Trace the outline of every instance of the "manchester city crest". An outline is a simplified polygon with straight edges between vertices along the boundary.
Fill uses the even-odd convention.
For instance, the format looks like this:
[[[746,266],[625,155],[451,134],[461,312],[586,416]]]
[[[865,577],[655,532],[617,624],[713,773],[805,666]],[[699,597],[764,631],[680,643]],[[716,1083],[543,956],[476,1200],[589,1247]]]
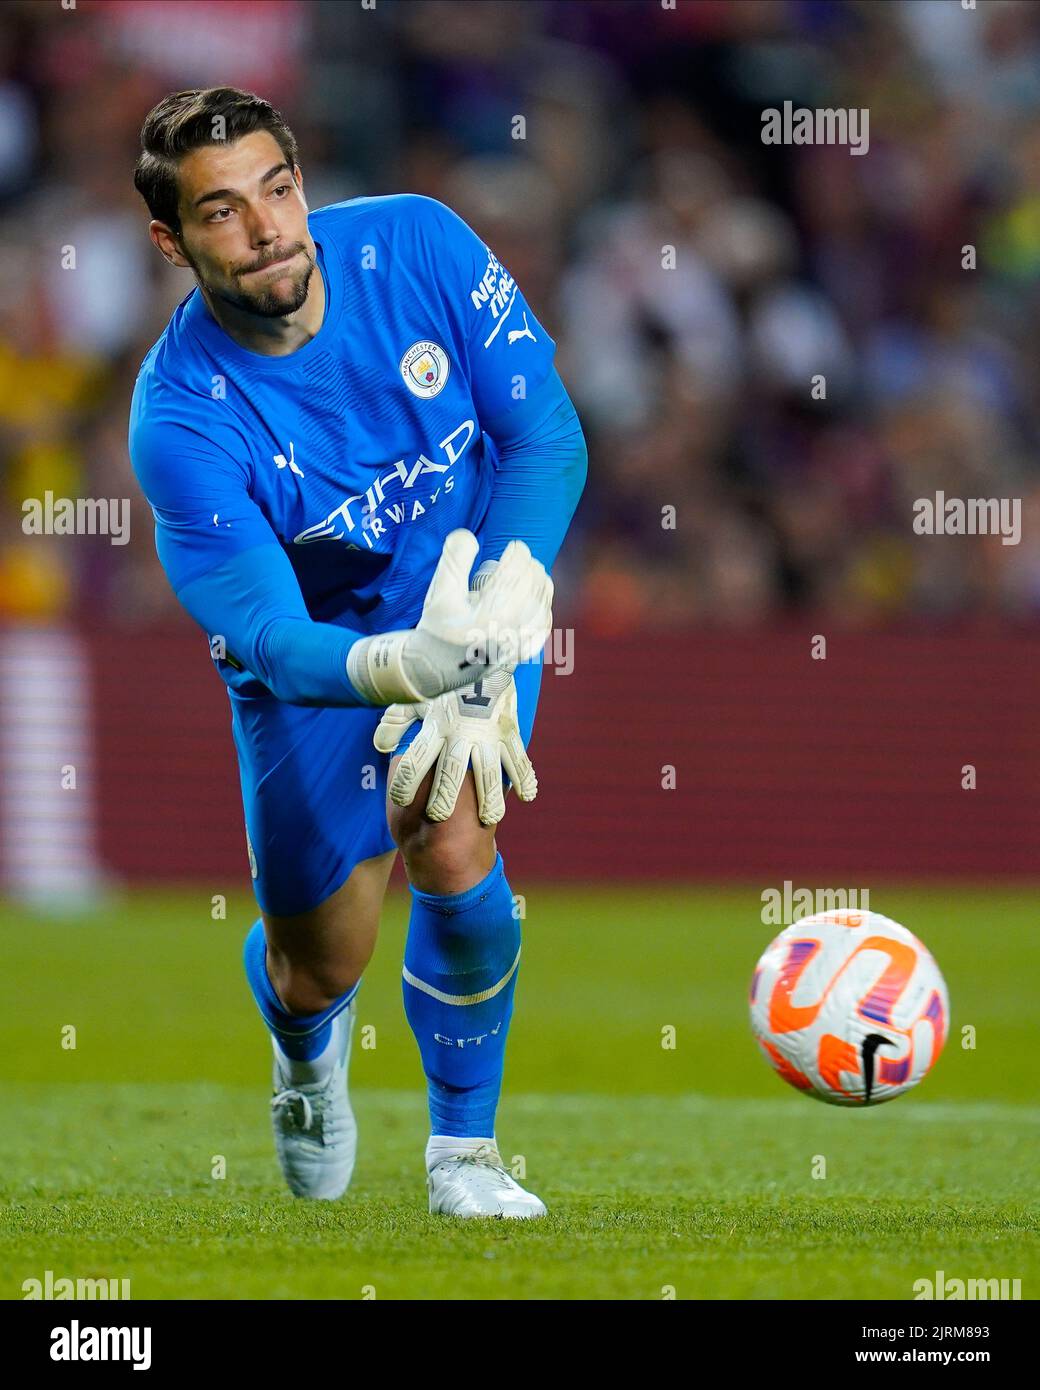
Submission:
[[[402,357],[399,366],[404,381],[409,390],[418,397],[427,399],[436,396],[442,389],[448,377],[450,364],[446,353],[438,344],[431,341],[418,341],[412,345]]]

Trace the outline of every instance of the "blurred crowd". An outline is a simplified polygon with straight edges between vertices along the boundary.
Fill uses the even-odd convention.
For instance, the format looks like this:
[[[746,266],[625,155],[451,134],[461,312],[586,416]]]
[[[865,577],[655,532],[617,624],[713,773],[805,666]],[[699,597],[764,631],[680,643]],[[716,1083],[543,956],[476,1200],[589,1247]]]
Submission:
[[[1040,616],[1040,118],[1040,5],[1027,0],[979,0],[974,12],[951,0],[679,0],[674,11],[653,0],[377,0],[374,10],[350,0],[84,0],[74,7],[7,0],[0,13],[0,619],[105,621],[132,630],[166,620],[176,606],[154,557],[151,517],[129,473],[126,414],[138,365],[193,282],[165,266],[146,238],[147,213],[130,183],[142,116],[165,92],[225,83],[259,91],[283,111],[299,139],[310,207],[359,195],[412,190],[445,200],[472,224],[511,271],[559,346],[558,365],[582,418],[590,450],[589,483],[557,570],[558,618],[613,633],[685,623],[755,626],[807,612],[840,624]],[[132,543],[23,536],[21,500],[54,496],[133,497]],[[913,502],[942,491],[948,496],[1021,498],[1022,539],[914,535]],[[762,143],[762,111],[788,100],[801,107],[867,108],[870,149]]]

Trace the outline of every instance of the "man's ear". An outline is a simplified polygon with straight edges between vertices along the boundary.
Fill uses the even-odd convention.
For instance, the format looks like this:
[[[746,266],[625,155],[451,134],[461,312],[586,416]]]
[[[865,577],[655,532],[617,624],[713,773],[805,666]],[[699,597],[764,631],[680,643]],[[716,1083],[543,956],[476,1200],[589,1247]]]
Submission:
[[[293,170],[293,178],[299,191],[305,206],[307,206],[304,188],[302,169],[298,165],[294,165]]]
[[[168,225],[160,221],[153,219],[149,224],[149,235],[151,240],[168,263],[179,268],[188,268],[190,264],[180,247],[178,238]]]

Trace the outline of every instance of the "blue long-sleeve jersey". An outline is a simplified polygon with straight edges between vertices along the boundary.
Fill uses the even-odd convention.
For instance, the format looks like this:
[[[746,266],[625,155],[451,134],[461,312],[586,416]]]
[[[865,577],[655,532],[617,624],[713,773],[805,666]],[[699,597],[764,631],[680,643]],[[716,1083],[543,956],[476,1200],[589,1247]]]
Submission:
[[[216,323],[197,289],[184,300],[142,365],[132,400],[129,443],[132,465],[154,512],[158,555],[181,603],[210,636],[213,655],[227,685],[245,695],[268,691],[291,704],[364,704],[346,677],[346,653],[360,635],[415,625],[445,536],[461,525],[481,535],[481,559],[495,558],[517,536],[551,569],[584,485],[588,459],[580,425],[553,363],[555,346],[504,267],[460,218],[436,200],[413,195],[355,199],[315,212],[308,219],[327,296],[324,322],[312,340],[287,357],[262,356],[238,345]]]

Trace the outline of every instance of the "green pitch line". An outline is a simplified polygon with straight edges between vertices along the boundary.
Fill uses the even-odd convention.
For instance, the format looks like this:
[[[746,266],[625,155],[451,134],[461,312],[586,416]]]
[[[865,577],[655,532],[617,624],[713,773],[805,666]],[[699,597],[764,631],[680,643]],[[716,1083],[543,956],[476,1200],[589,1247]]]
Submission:
[[[871,905],[918,931],[937,957],[951,990],[954,1032],[935,1071],[916,1093],[865,1113],[825,1107],[786,1089],[758,1057],[746,1025],[746,992],[752,966],[776,928],[761,924],[758,890],[587,891],[533,887],[526,891],[524,955],[497,1134],[504,1157],[526,1162],[525,1182],[548,1202],[550,1219],[529,1225],[447,1222],[426,1214],[422,1162],[426,1116],[416,1049],[402,1014],[399,975],[407,900],[389,902],[379,949],[363,985],[352,1071],[361,1138],[355,1184],[341,1203],[304,1204],[282,1194],[268,1127],[269,1046],[240,972],[240,940],[252,914],[246,899],[229,904],[226,921],[210,918],[210,892],[141,895],[79,920],[50,921],[8,908],[3,913],[7,1003],[0,1019],[4,1082],[0,1089],[0,1297],[19,1298],[27,1277],[129,1277],[134,1297],[422,1297],[664,1297],[868,1297],[909,1298],[918,1277],[1021,1278],[1025,1299],[1040,1291],[1035,1157],[1040,1134],[1033,993],[1038,973],[1033,893],[871,887]],[[974,1027],[974,1049],[960,1046],[963,1026]],[[661,1047],[665,1029],[675,1028],[675,1049]]]

